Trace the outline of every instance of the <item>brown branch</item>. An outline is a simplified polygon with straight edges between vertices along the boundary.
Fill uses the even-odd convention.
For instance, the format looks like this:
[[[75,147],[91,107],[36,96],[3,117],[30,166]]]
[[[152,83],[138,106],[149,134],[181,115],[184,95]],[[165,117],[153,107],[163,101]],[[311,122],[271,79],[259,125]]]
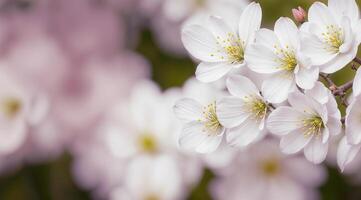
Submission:
[[[356,57],[352,60],[355,62],[359,64],[360,66],[361,64],[361,59]]]
[[[336,85],[329,76],[329,75],[322,73],[320,73],[320,75],[327,83],[329,88],[330,87],[338,87]]]
[[[337,88],[337,89],[333,91],[333,94],[336,96],[344,96],[348,90],[352,88],[353,84],[353,80],[350,81],[338,87]]]

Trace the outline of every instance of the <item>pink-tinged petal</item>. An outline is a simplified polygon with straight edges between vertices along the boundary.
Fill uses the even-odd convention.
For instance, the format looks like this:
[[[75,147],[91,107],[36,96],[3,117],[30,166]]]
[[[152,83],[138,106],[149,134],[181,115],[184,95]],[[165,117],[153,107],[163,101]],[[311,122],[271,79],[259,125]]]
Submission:
[[[259,96],[260,93],[258,89],[254,83],[251,80],[244,76],[238,75],[232,75],[227,79],[226,83],[228,90],[232,95],[243,99],[244,98],[251,95],[252,96]]]
[[[289,74],[288,72],[286,73],[279,73],[272,76],[264,81],[262,85],[262,94],[266,100],[272,103],[281,103],[287,100],[288,95],[296,90],[296,85],[294,79],[293,74]]]
[[[196,77],[199,81],[207,83],[216,81],[220,79],[232,70],[232,69],[235,65],[229,63],[223,62],[212,62],[214,63],[208,62],[203,62],[199,64],[196,71]]]
[[[293,178],[298,182],[303,184],[308,187],[318,187],[320,186],[326,181],[327,177],[327,171],[325,167],[321,165],[317,166],[309,162],[304,158],[299,156],[294,156],[292,157],[288,157],[286,162],[284,162],[285,167],[284,169],[287,173],[287,174]],[[304,173],[300,173],[301,170]],[[306,177],[305,174],[309,174]]]
[[[212,33],[201,26],[197,25],[191,25],[193,26],[188,26],[183,29],[182,32],[182,41],[185,47],[191,55],[198,59],[202,61],[209,62],[218,62],[222,60],[221,57],[225,57],[226,55],[221,53],[218,51],[220,47],[217,43],[217,42]]]
[[[356,156],[360,150],[361,146],[361,145],[352,145],[348,143],[346,137],[344,137],[340,142],[338,147],[337,154],[337,161],[338,165],[342,172],[348,164],[353,161],[353,160]]]
[[[274,29],[275,32],[282,44],[283,48],[285,48],[288,46],[293,48],[294,49],[299,49],[300,44],[299,31],[299,30],[295,23],[289,18],[282,17],[276,21]]]
[[[304,152],[306,159],[315,164],[319,164],[325,160],[327,154],[328,148],[328,141],[327,143],[323,143],[322,140],[322,138],[316,137],[314,137],[309,144],[305,147]]]
[[[336,118],[332,116],[329,116],[327,125],[326,126],[328,127],[330,135],[334,136],[340,134],[342,131],[342,125],[340,117]]]
[[[252,119],[248,119],[245,121],[239,126],[235,128],[231,129],[226,133],[227,138],[226,136],[227,141],[231,146],[244,147],[252,143],[257,139],[261,132],[261,130],[259,130],[259,123]]]
[[[346,117],[345,125],[346,127],[345,132],[347,139],[348,143],[352,144],[357,145],[361,143],[361,123],[360,119],[361,113],[361,98],[356,98],[348,108],[348,113]]]
[[[282,107],[279,107],[270,114],[267,121],[267,127],[270,132],[276,135],[281,136],[287,135],[289,133],[293,131],[297,130],[303,126],[302,121],[305,117],[306,116],[302,113],[290,107],[280,106]]]
[[[281,151],[286,154],[294,154],[300,151],[307,145],[308,145],[313,137],[306,137],[301,129],[299,129],[294,131],[293,131],[287,135],[286,135],[281,138],[280,145]]]
[[[4,155],[12,153],[20,147],[25,142],[27,135],[27,127],[25,123],[22,119],[19,119],[13,122],[1,120],[1,123],[5,123],[0,128],[0,135],[6,139],[1,140],[0,145],[0,155]]]
[[[262,12],[261,8],[259,4],[254,2],[250,4],[244,9],[239,22],[239,35],[242,40],[246,42],[246,46],[247,46],[254,41],[255,32],[260,29],[262,18]]]
[[[209,153],[213,152],[217,149],[220,144],[222,140],[224,130],[221,130],[221,132],[217,134],[208,134],[205,129],[204,124],[200,122],[192,122],[185,125],[180,135],[179,139],[179,143],[180,147],[185,149],[188,150],[195,151],[199,153]]]
[[[359,68],[356,73],[355,78],[354,76],[353,91],[353,95],[355,96],[359,96],[361,93],[361,68]]]
[[[196,101],[192,99],[186,98],[178,101],[177,101],[173,109],[176,116],[181,120],[187,122],[195,121],[201,119],[202,111],[202,105],[200,104]]]
[[[255,72],[266,74],[272,74],[281,71],[280,64],[277,62],[279,58],[277,56],[273,51],[266,46],[259,44],[252,44],[246,49],[245,54],[245,61],[250,69]]]
[[[244,111],[244,102],[242,99],[235,97],[226,97],[217,102],[217,113],[218,119],[221,124],[227,128],[232,128],[239,125],[245,121],[246,119],[250,117],[250,113]]]

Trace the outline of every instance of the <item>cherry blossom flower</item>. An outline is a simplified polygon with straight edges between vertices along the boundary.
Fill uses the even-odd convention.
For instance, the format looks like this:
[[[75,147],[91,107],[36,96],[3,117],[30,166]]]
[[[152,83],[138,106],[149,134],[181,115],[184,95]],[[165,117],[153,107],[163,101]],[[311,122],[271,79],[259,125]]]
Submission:
[[[347,108],[346,112],[345,127],[345,135],[344,139],[340,142],[337,154],[337,159],[339,167],[344,170],[346,166],[353,160],[360,150],[361,146],[361,136],[360,132],[361,124],[360,120],[361,112],[360,106],[361,102],[361,69],[358,69],[354,79],[353,90],[352,98],[351,103]]]
[[[231,27],[221,18],[213,16],[209,17],[209,29],[199,25],[186,26],[182,32],[182,40],[185,47],[190,53],[194,57],[202,61],[197,68],[196,75],[197,79],[203,82],[212,82],[217,80],[229,73],[232,69],[246,66],[246,62],[244,60],[244,55],[247,48],[253,41],[255,33],[260,27],[262,15],[262,13],[260,5],[256,3],[250,3],[244,10],[239,21],[238,27]]]
[[[355,58],[360,42],[360,22],[359,9],[355,1],[356,0],[329,0],[328,6],[320,2],[316,2],[310,7],[308,15],[308,22],[304,23],[301,28],[303,35],[301,49],[303,53],[311,59],[313,65],[320,67],[320,71],[326,73],[333,73],[343,68],[344,67]]]
[[[319,69],[311,65],[310,59],[306,57],[300,50],[300,34],[298,28],[290,18],[280,18],[276,23],[273,31],[266,29],[262,29],[256,33],[256,43],[250,46],[245,54],[245,59],[250,69],[256,72],[266,74],[270,74],[271,76],[263,82],[262,88],[263,94],[271,103],[280,103],[286,100],[290,92],[294,92],[298,86],[304,89],[311,89],[314,85],[318,78],[319,73]]]
[[[0,75],[0,83],[1,87],[0,98],[1,105],[0,120],[0,132],[6,140],[2,140],[0,143],[0,154],[5,155],[13,153],[22,147],[26,141],[31,128],[39,125],[46,115],[48,107],[47,100],[42,98],[31,88],[25,85],[25,83],[21,81],[10,71],[4,70],[6,66],[1,65],[2,69]]]
[[[231,129],[226,132],[227,142],[232,145],[243,147],[248,145],[264,137],[266,132],[265,124],[266,118],[270,112],[270,108],[268,104],[261,94],[259,90],[251,80],[243,76],[237,75],[232,75],[227,80],[227,87],[232,96],[233,97],[225,97],[218,102],[217,115],[220,123],[225,127]]]
[[[136,161],[132,162],[127,171],[126,179],[125,183],[125,187],[116,188],[111,194],[111,200],[123,200],[125,195],[130,199],[155,199],[164,200],[175,199],[173,200],[181,199],[182,193],[181,187],[182,182],[182,178],[179,173],[177,165],[173,158],[165,155],[162,155],[154,157],[143,157],[136,159]]]
[[[215,151],[221,143],[226,129],[221,124],[217,115],[218,104],[218,100],[223,93],[213,86],[208,84],[198,83],[194,80],[191,79],[188,83],[185,84],[185,90],[190,89],[190,92],[186,91],[185,93],[186,98],[177,101],[174,107],[174,113],[179,119],[185,123],[182,132],[179,137],[179,144],[182,148],[195,151],[199,153],[209,153]],[[186,97],[190,94],[199,93],[200,90],[203,93],[190,97]]]
[[[252,146],[239,154],[232,164],[222,170],[230,171],[229,173],[216,179],[211,186],[211,192],[215,199],[240,200],[263,200],[261,199],[276,200],[284,199],[291,200],[304,200],[317,199],[317,192],[316,188],[322,184],[325,180],[326,176],[325,167],[313,165],[301,156],[286,156],[279,151],[276,141],[272,139],[268,139],[260,142],[258,145]]]
[[[289,154],[293,154],[298,152],[303,149],[305,155],[308,160],[316,164],[321,163],[326,157],[328,149],[330,137],[337,135],[341,132],[341,114],[337,107],[337,104],[331,92],[321,83],[317,83],[315,87],[310,90],[306,90],[305,95],[299,92],[290,94],[288,100],[291,106],[281,106],[271,113],[268,120],[268,128],[270,132],[282,137],[281,140],[280,145],[282,152]]]

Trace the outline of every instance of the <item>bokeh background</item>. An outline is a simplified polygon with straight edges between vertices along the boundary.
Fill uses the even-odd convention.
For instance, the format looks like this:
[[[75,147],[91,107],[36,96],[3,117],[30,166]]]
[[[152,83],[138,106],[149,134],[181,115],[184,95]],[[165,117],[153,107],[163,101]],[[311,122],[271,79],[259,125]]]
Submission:
[[[168,31],[177,31],[178,29],[159,21],[164,20],[161,16],[146,16],[140,8],[149,4],[156,4],[156,0],[129,0],[128,4],[125,0],[82,0],[83,4],[77,2],[81,0],[56,0],[48,5],[47,1],[37,0],[2,0],[0,6],[0,37],[9,29],[15,37],[20,34],[22,38],[30,37],[25,52],[19,52],[20,55],[11,59],[23,63],[42,60],[42,56],[47,57],[47,64],[54,66],[59,64],[58,56],[48,52],[53,49],[42,49],[41,44],[35,41],[47,36],[41,31],[42,23],[51,23],[46,25],[46,32],[55,32],[56,37],[65,37],[59,45],[73,45],[78,41],[89,42],[89,46],[70,47],[75,51],[72,65],[74,72],[78,70],[85,60],[89,60],[96,54],[107,54],[111,51],[124,51],[135,52],[145,58],[140,62],[147,62],[151,68],[150,77],[164,89],[181,86],[190,77],[194,74],[196,64],[190,58],[178,45],[169,43],[180,40],[177,35],[161,34]],[[91,199],[90,191],[79,188],[74,180],[72,172],[72,163],[74,158],[70,152],[65,148],[49,159],[36,163],[27,162],[23,165],[14,167],[0,174],[0,199],[9,200],[84,200]],[[347,177],[340,174],[338,169],[333,166],[328,166],[328,172],[329,176],[327,182],[319,188],[323,200],[361,199],[361,184],[353,183]],[[291,9],[300,6],[307,8],[315,1],[312,0],[259,0],[263,10],[263,26],[271,28],[276,20],[281,16],[292,17]],[[209,170],[205,170],[201,181],[192,191],[188,198],[190,200],[204,200],[211,199],[208,189],[208,185],[215,175]],[[352,77],[353,72],[349,67],[332,76],[336,82],[340,84]],[[21,53],[37,52],[45,51],[39,54],[35,53],[28,58],[21,56]],[[54,72],[50,70],[41,74],[45,76],[58,72]],[[0,60],[6,55],[0,51]],[[4,45],[12,45],[5,41],[0,42]],[[87,5],[92,8],[77,8]],[[40,56],[40,58],[30,59],[34,56]],[[11,40],[13,38],[7,38],[3,40]],[[0,161],[7,162],[6,158]],[[167,37],[167,41],[161,40]],[[112,28],[121,30],[111,30]],[[76,79],[80,77],[72,77]]]

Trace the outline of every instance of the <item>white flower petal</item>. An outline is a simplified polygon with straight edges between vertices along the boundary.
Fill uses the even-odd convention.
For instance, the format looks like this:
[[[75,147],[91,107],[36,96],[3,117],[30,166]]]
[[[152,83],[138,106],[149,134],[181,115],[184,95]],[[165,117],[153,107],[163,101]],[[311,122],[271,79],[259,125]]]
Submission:
[[[226,40],[229,38],[229,34],[233,34],[233,32],[232,30],[226,23],[222,18],[215,16],[210,16],[209,21],[210,29],[216,38],[220,38],[221,41]],[[222,43],[221,44],[222,46]]]
[[[247,119],[250,115],[249,113],[244,111],[244,102],[242,99],[235,97],[226,97],[217,102],[217,114],[219,122],[224,126],[228,128],[232,128],[239,125]]]
[[[310,22],[316,23],[319,25],[327,25],[336,24],[333,16],[328,7],[324,4],[320,2],[315,2],[309,9],[308,14],[308,18]]]
[[[359,10],[357,4],[355,0],[329,0],[328,3],[328,7],[330,8],[331,12],[335,14],[337,16],[342,16],[346,15],[348,17],[352,20],[358,20],[359,18]]]
[[[246,49],[245,54],[245,60],[247,64],[247,65],[252,71],[260,73],[270,74],[275,73],[281,71],[280,64],[276,61],[278,61],[278,58],[274,52],[266,46],[259,44],[252,44]]]
[[[305,95],[316,100],[321,104],[326,104],[329,100],[329,91],[321,82],[317,82],[313,88],[305,91]]]
[[[341,117],[336,118],[332,116],[329,116],[327,125],[326,125],[328,128],[331,135],[334,136],[340,134],[342,131],[342,124],[340,118]]]
[[[232,75],[227,79],[226,83],[228,90],[232,95],[243,99],[244,98],[251,95],[253,96],[255,95],[259,95],[260,93],[258,89],[255,85],[251,80],[244,76],[238,75]]]
[[[295,91],[296,90],[296,86],[293,75],[287,72],[285,73],[278,73],[265,80],[262,85],[262,94],[266,100],[272,103],[281,103],[286,100],[289,94],[290,93]]]
[[[228,143],[233,146],[244,147],[256,141],[257,137],[258,138],[262,131],[259,129],[259,125],[256,121],[251,119],[248,119],[245,121],[239,126],[235,128],[229,130],[226,134],[226,138]]]
[[[288,100],[289,104],[295,109],[306,114],[310,114],[312,115],[319,114],[323,116],[327,114],[326,106],[323,106],[319,103],[313,99],[305,95],[300,92],[295,92],[290,94],[289,93]]]
[[[360,151],[361,145],[352,145],[347,143],[347,139],[344,137],[340,142],[338,147],[337,154],[337,161],[338,165],[342,172],[345,168],[347,164],[349,164],[356,156],[359,151]]]
[[[261,8],[259,4],[253,2],[246,7],[242,13],[239,24],[239,35],[242,40],[246,42],[246,46],[251,43],[253,42],[255,34],[256,31],[260,29],[262,18],[262,12]]]
[[[306,159],[315,164],[319,164],[325,160],[327,154],[328,148],[328,143],[324,143],[322,142],[322,138],[314,137],[309,144],[305,147],[304,152]]]
[[[289,18],[282,17],[276,21],[275,25],[274,30],[284,48],[285,48],[288,46],[292,47],[294,49],[298,49],[300,45],[299,30],[298,28],[293,21]]]
[[[187,98],[177,101],[173,109],[176,116],[181,120],[185,122],[195,121],[201,118],[202,112],[202,105],[200,104],[196,101],[192,99]]]
[[[304,134],[301,129],[296,129],[298,130],[293,131],[287,135],[286,135],[281,138],[280,145],[281,151],[286,154],[293,154],[298,152],[304,148],[310,142],[313,137],[305,137]]]
[[[216,63],[216,62],[210,63],[212,62],[203,62],[198,65],[195,75],[196,73],[196,77],[199,81],[207,83],[216,81],[223,77],[224,76],[229,72],[231,71],[234,66],[234,65],[223,62]]]
[[[274,48],[274,45],[281,46],[280,42],[276,35],[273,31],[268,29],[263,28],[258,31],[257,30],[256,37],[256,43],[262,45],[269,47]]]
[[[300,67],[298,73],[295,74],[295,78],[297,85],[303,89],[310,89],[314,87],[316,82],[317,82],[319,75],[319,68],[317,67],[312,66],[312,67],[308,69],[303,67]]]
[[[354,42],[352,47],[349,52],[343,53],[338,54],[335,58],[325,64],[321,65],[320,66],[320,71],[328,74],[333,73],[343,68],[355,58],[357,54],[358,48],[358,44]]]
[[[191,55],[198,59],[202,61],[209,62],[217,62],[222,61],[221,56],[226,57],[226,54],[224,52],[220,52],[218,51],[220,47],[217,43],[217,42],[212,33],[201,26],[197,25],[193,25],[191,26],[186,26],[182,31],[182,41],[185,47]]]
[[[270,114],[267,121],[267,127],[270,132],[276,135],[282,136],[287,134],[300,128],[303,126],[302,121],[305,117],[304,114],[290,107],[282,106],[280,107],[279,107]]]
[[[204,131],[204,127],[203,123],[199,122],[192,122],[185,125],[179,138],[179,146],[187,150],[191,150],[195,151],[199,153],[210,153],[215,151],[221,143],[223,135],[222,133],[218,134],[210,135],[205,132]]]
[[[311,59],[313,64],[316,65],[322,65],[328,62],[334,58],[335,58],[337,54],[335,54],[327,50],[327,48],[326,44],[321,41],[320,38],[313,34],[303,32],[301,36],[301,50],[303,54],[304,54]],[[316,25],[314,24],[310,24],[310,29],[314,29]]]

